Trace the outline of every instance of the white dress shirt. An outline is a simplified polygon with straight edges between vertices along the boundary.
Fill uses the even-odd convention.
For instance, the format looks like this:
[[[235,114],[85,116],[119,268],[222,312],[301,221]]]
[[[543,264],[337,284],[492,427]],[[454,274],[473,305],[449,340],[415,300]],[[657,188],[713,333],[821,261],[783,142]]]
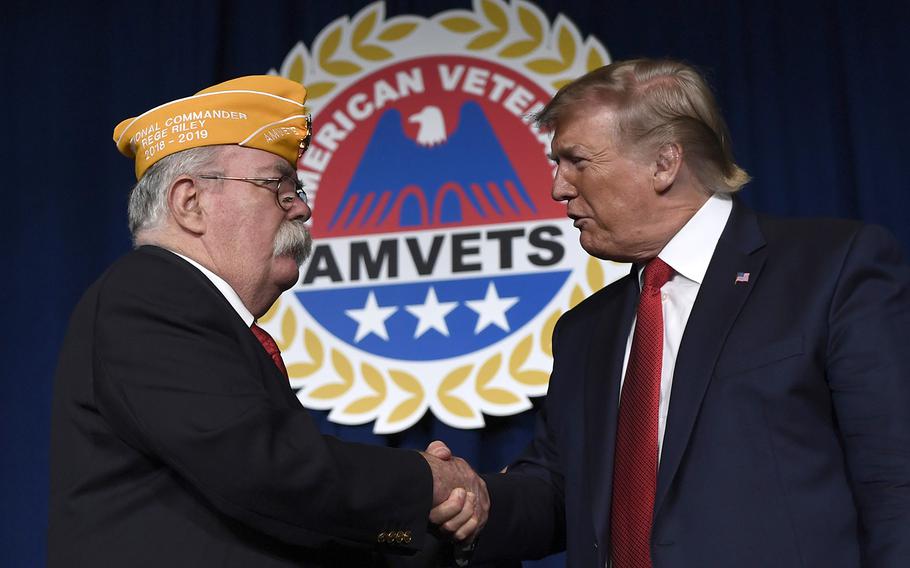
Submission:
[[[674,270],[672,277],[661,289],[661,295],[664,330],[659,409],[658,449],[660,458],[668,413],[675,363],[683,334],[698,292],[721,234],[732,210],[732,201],[729,196],[714,194],[667,244],[658,256]],[[625,377],[635,326],[634,320],[627,341],[622,374],[622,382]],[[640,290],[642,285],[644,266],[638,266],[638,273]]]
[[[251,327],[255,320],[254,316],[243,303],[236,291],[223,279],[211,271],[194,260],[173,250],[167,249],[167,250],[187,261],[201,271],[215,286],[221,293],[241,318],[247,327]]]

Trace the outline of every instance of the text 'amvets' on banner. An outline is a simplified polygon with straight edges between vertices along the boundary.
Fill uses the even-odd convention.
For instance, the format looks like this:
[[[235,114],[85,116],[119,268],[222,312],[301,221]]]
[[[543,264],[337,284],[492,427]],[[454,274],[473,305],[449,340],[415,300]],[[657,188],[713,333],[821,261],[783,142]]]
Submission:
[[[627,266],[593,260],[582,251],[564,205],[549,198],[553,167],[547,158],[550,137],[534,128],[532,117],[562,84],[610,61],[605,47],[593,37],[582,38],[576,26],[561,14],[551,23],[540,9],[526,1],[476,0],[472,10],[448,10],[429,18],[405,15],[386,20],[384,2],[375,2],[351,17],[340,17],[320,32],[310,48],[298,42],[275,72],[305,84],[314,116],[314,134],[310,148],[297,164],[314,212],[311,229],[315,243],[312,256],[302,268],[300,284],[285,293],[260,322],[278,341],[299,399],[308,408],[330,410],[329,420],[342,424],[374,423],[376,433],[397,433],[416,423],[429,409],[443,422],[462,429],[483,427],[483,414],[511,415],[530,408],[529,397],[545,394],[552,361],[550,340],[559,315],[627,271]]]

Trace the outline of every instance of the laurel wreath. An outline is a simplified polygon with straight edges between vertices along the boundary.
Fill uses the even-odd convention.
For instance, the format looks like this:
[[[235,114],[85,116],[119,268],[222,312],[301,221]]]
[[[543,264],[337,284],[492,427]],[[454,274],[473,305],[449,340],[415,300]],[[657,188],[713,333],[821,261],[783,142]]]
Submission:
[[[601,67],[608,59],[603,45],[592,37],[583,42],[575,27],[568,19],[561,15],[551,24],[539,8],[523,0],[475,0],[473,11],[462,10],[448,11],[432,19],[448,31],[464,37],[464,48],[470,51],[493,52],[499,57],[524,66],[527,70],[548,78],[552,86],[558,89],[584,72]],[[330,93],[339,85],[338,81],[307,81],[309,76],[348,78],[363,72],[364,66],[357,60],[373,62],[394,58],[394,44],[409,36],[418,28],[420,18],[402,16],[384,20],[384,3],[380,1],[366,6],[351,19],[341,18],[326,28],[316,39],[311,57],[301,42],[287,55],[281,70],[281,75],[306,85],[309,99],[317,99]],[[346,40],[352,57],[339,56],[339,51]],[[576,56],[584,50],[584,67],[578,70]]]
[[[334,380],[307,391],[309,398],[327,401],[340,399],[350,391],[358,380],[367,386],[372,394],[350,401],[342,411],[349,415],[362,415],[367,422],[389,396],[388,382],[393,383],[408,396],[388,413],[389,424],[406,421],[423,408],[427,394],[421,382],[412,374],[400,369],[389,369],[386,374],[367,362],[361,362],[359,377],[349,358],[337,349],[330,349],[330,360],[336,376]],[[520,396],[506,386],[490,386],[502,366],[502,355],[497,353],[479,365],[471,364],[461,366],[449,372],[438,385],[435,394],[440,404],[451,414],[464,418],[476,418],[478,412],[454,391],[473,378],[473,389],[481,400],[492,405],[504,406],[520,402]],[[282,352],[286,352],[298,338],[298,329],[310,362],[291,362],[287,364],[289,377],[294,381],[309,379],[319,374],[326,362],[326,350],[323,343],[312,329],[298,327],[298,319],[290,305],[280,299],[258,321],[263,324],[270,324],[280,315],[280,330],[275,339]],[[518,342],[508,356],[508,377],[517,384],[528,386],[541,386],[548,382],[549,370],[524,368],[534,347],[534,334],[530,333]],[[574,307],[588,295],[602,288],[606,284],[602,263],[591,257],[586,264],[587,292],[577,283],[570,294],[567,309]],[[547,318],[537,338],[537,345],[543,354],[552,359],[552,337],[556,323],[565,310],[556,308]]]
[[[280,328],[276,341],[284,354],[296,342],[301,340],[309,361],[288,362],[287,369],[293,385],[302,387],[307,398],[329,404],[342,400],[357,386],[356,392],[370,392],[346,403],[342,410],[347,421],[369,422],[392,394],[392,384],[403,393],[385,419],[389,425],[413,423],[425,411],[432,396],[450,415],[483,423],[479,412],[458,394],[471,389],[488,408],[509,407],[521,403],[526,392],[537,392],[548,383],[550,371],[531,367],[527,363],[536,352],[552,362],[552,336],[559,316],[605,285],[603,265],[591,257],[586,266],[587,291],[576,283],[569,295],[567,307],[551,312],[538,334],[529,333],[517,342],[504,362],[502,353],[494,354],[480,364],[468,364],[452,369],[429,394],[418,378],[405,370],[390,368],[384,372],[365,361],[356,366],[344,353],[333,348],[328,351],[314,330],[299,326],[293,307],[279,299],[259,322]],[[511,66],[520,65],[558,89],[580,74],[602,66],[608,58],[605,48],[593,37],[583,41],[574,25],[560,14],[552,24],[541,10],[525,0],[475,0],[473,10],[448,10],[429,20],[462,40],[465,49],[507,60]],[[330,94],[343,82],[352,80],[366,69],[365,63],[393,59],[398,42],[413,34],[426,19],[408,15],[385,19],[385,5],[380,0],[365,7],[351,18],[342,17],[325,28],[316,39],[311,53],[299,42],[284,59],[280,75],[305,84],[311,101]],[[493,383],[505,363],[508,381]],[[584,62],[580,67],[577,56],[583,52]]]

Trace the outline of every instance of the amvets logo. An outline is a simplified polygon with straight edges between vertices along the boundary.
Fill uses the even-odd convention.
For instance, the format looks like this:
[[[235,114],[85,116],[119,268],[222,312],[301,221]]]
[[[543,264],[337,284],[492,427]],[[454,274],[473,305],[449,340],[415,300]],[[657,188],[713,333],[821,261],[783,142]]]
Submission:
[[[549,198],[553,169],[546,156],[550,140],[533,127],[531,118],[563,83],[609,61],[605,48],[593,38],[582,40],[575,26],[562,15],[551,24],[538,8],[524,1],[476,0],[473,11],[445,11],[429,19],[404,15],[386,20],[383,2],[371,4],[353,17],[336,20],[318,35],[311,51],[299,43],[286,58],[279,73],[307,85],[314,121],[313,142],[298,164],[299,175],[306,184],[314,212],[311,229],[316,244],[297,287],[285,294],[261,321],[278,340],[301,403],[310,408],[331,409],[330,420],[347,425],[374,422],[377,433],[401,432],[430,410],[444,422],[461,428],[482,427],[484,414],[509,415],[531,407],[528,397],[545,394],[551,361],[550,336],[561,313],[628,269],[588,258],[577,243],[577,232],[565,215],[565,206]]]

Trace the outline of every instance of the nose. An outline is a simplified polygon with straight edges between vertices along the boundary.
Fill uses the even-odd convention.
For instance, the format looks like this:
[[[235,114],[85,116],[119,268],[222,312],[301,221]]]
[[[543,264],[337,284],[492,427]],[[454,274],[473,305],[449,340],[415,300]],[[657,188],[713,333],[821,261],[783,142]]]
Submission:
[[[566,178],[563,172],[563,166],[559,165],[557,168],[552,185],[551,192],[552,199],[556,201],[568,201],[577,195],[575,188]]]
[[[301,219],[305,221],[309,220],[312,215],[312,211],[307,203],[300,199],[296,199],[292,207],[287,211],[287,215],[290,220],[294,220]]]

